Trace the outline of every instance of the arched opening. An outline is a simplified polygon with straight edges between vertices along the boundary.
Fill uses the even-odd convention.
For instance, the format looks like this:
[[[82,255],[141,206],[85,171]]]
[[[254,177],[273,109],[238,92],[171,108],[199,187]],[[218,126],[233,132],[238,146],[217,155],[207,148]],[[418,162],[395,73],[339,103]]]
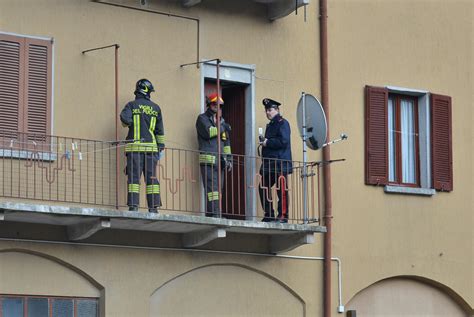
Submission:
[[[214,264],[196,268],[179,275],[160,286],[151,296],[150,316],[186,316],[191,315],[200,316],[305,316],[306,309],[304,300],[285,284],[266,273],[246,266],[235,264]]]
[[[450,289],[434,281],[420,277],[410,276],[402,276],[385,279],[377,282],[362,290],[353,297],[346,306],[347,313],[351,316],[351,311],[356,311],[357,316],[435,316],[468,317],[469,305]]]

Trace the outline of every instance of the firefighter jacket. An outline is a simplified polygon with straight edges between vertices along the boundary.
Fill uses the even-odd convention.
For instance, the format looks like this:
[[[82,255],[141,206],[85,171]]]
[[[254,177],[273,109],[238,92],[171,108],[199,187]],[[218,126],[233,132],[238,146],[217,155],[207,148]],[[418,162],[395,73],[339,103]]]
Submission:
[[[209,109],[204,113],[199,115],[196,122],[196,127],[200,154],[199,157],[200,164],[217,164],[216,157],[218,150],[218,138],[217,124],[214,120],[214,112]],[[221,141],[220,143],[221,147],[220,151],[222,155],[221,159],[226,162],[230,162],[231,154],[231,150],[229,134],[231,130],[230,125],[226,123],[221,116],[221,123],[220,127],[221,131],[220,135]]]
[[[165,147],[164,140],[164,135],[163,118],[161,110],[159,106],[144,96],[137,95],[135,100],[130,102],[125,106],[120,115],[120,118],[123,123],[129,127],[129,131],[126,140],[135,140],[127,144],[125,150],[127,152],[157,152],[161,150]]]
[[[289,122],[278,113],[266,126],[265,137],[267,139],[266,146],[263,147],[262,152],[262,156],[263,162],[262,169],[267,172],[280,172],[288,174],[292,173],[292,160],[290,136],[291,132]]]

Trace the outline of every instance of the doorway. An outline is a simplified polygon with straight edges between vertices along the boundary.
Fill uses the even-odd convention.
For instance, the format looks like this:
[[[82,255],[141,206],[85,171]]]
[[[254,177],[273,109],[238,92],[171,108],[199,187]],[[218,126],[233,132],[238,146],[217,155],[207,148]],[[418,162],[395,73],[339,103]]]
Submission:
[[[223,115],[226,121],[232,126],[231,137],[232,153],[236,159],[233,163],[234,173],[224,175],[228,180],[223,199],[223,216],[227,218],[254,220],[257,212],[257,193],[254,181],[257,166],[254,158],[256,154],[255,140],[256,136],[255,125],[255,65],[242,64],[222,61],[220,65],[220,78],[221,94],[225,102],[223,109]],[[217,69],[215,61],[202,63],[201,74],[201,112],[205,112],[205,98],[211,91],[216,92],[216,73]],[[200,206],[204,211],[204,205]]]
[[[231,172],[226,171],[223,175],[224,183],[222,206],[222,214],[224,218],[239,219],[245,219],[246,203],[245,160],[245,150],[246,130],[245,126],[246,110],[245,98],[246,90],[250,85],[226,81],[221,81],[221,94],[224,101],[224,105],[222,109],[222,115],[225,120],[231,127],[230,140],[233,157],[233,168]],[[213,79],[205,79],[205,94],[207,95],[216,91],[216,81]]]

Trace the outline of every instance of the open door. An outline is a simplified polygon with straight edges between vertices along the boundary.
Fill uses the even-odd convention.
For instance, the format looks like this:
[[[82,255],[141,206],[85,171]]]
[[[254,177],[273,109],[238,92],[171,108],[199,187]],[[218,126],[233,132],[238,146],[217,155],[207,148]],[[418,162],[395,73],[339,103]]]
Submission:
[[[223,108],[223,116],[227,122],[231,125],[232,130],[230,134],[231,145],[233,157],[233,172],[225,172],[225,180],[223,196],[223,214],[226,218],[241,219],[245,219],[245,199],[246,195],[245,168],[245,121],[245,93],[246,85],[234,85],[223,89],[223,97],[225,104]]]
[[[226,122],[231,125],[232,130],[230,134],[231,147],[233,156],[233,168],[232,172],[226,172],[222,175],[224,180],[224,187],[222,195],[222,216],[226,218],[239,219],[245,220],[246,204],[246,198],[245,163],[245,108],[245,91],[248,85],[233,82],[221,81],[221,94],[224,101],[224,105],[222,109],[222,115]],[[204,87],[205,96],[216,92],[216,81],[211,79],[206,79]]]

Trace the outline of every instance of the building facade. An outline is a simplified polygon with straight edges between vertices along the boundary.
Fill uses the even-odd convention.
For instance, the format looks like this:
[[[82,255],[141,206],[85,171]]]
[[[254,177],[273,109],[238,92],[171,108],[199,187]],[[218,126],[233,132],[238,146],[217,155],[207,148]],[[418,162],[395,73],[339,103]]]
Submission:
[[[312,164],[306,197],[302,191],[303,147],[297,124],[297,105],[302,91],[321,98],[319,2],[309,1],[70,0],[0,1],[0,118],[1,126],[0,251],[0,317],[7,316],[164,316],[323,316],[323,242],[325,231],[322,165]],[[331,316],[470,316],[474,314],[474,263],[472,157],[473,33],[474,3],[468,0],[442,1],[407,1],[346,0],[328,2],[329,135],[332,140],[344,131],[349,140],[331,145],[331,159],[346,159],[331,164],[332,220]],[[137,79],[147,78],[156,86],[152,98],[163,111],[166,149],[158,169],[163,204],[159,215],[147,214],[143,185],[140,212],[127,212],[124,142],[126,131],[118,122],[118,113],[132,97]],[[290,223],[260,223],[263,214],[258,199],[258,133],[267,123],[261,100],[268,97],[282,102],[282,114],[290,123],[295,172],[289,177]],[[205,110],[205,95],[216,89],[217,79],[225,102],[223,114],[232,126],[233,171],[225,178],[222,218],[206,218],[197,158],[196,117]],[[321,151],[309,151],[308,161],[321,162]]]

